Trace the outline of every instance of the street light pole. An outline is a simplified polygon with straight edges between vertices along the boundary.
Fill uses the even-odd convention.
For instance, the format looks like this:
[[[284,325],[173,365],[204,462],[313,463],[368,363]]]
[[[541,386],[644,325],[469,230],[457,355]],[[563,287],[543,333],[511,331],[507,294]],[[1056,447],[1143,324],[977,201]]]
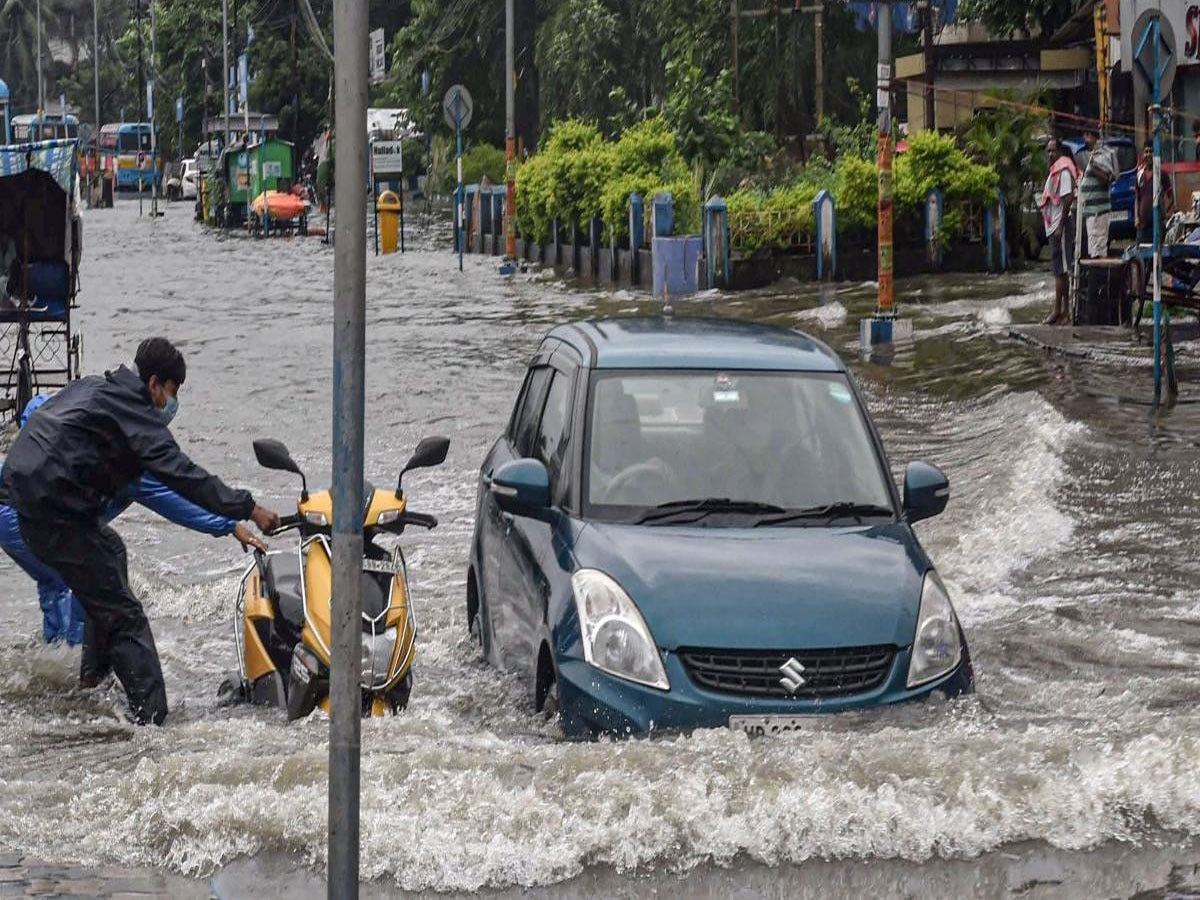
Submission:
[[[366,221],[363,190],[367,180],[367,88],[368,4],[359,0],[334,0],[335,94],[335,203],[338,214],[335,247],[332,449],[334,509],[332,539],[333,591],[338,600],[333,611],[331,660],[328,819],[328,895],[331,900],[347,900],[358,897],[361,703],[362,580],[363,536],[362,526],[364,449]]]
[[[42,45],[43,41],[42,30],[41,0],[37,0],[36,9],[37,31],[37,72],[38,94],[38,111],[39,117],[43,114],[45,109],[44,94],[44,84],[42,62]]]
[[[228,26],[228,0],[222,0],[223,30],[223,40],[222,44],[223,54],[223,102],[224,136],[222,147],[224,151],[230,144],[229,89],[229,49]]]
[[[878,48],[877,97],[878,111],[878,296],[876,317],[881,319],[891,317],[894,313],[893,274],[893,194],[892,171],[892,123],[890,97],[892,59],[891,4],[886,0],[877,4]]]
[[[515,230],[515,168],[516,164],[515,109],[515,25],[514,0],[506,0],[505,9],[506,35],[506,65],[505,69],[506,89],[506,185],[505,220],[506,240],[505,259],[511,263],[516,259]]]

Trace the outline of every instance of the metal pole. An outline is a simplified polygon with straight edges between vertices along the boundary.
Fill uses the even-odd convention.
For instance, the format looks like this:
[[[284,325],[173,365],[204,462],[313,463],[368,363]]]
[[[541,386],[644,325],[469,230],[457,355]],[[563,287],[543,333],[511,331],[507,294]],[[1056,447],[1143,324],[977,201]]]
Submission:
[[[42,30],[41,0],[37,0],[36,9],[37,31],[37,72],[38,94],[38,107],[39,117],[45,108],[44,97],[44,84],[42,64],[42,45],[43,41]],[[36,139],[41,140],[40,134]]]
[[[140,161],[142,157],[141,125],[146,121],[146,86],[144,64],[144,41],[142,25],[142,9],[141,0],[136,0],[136,16],[138,40],[138,75],[139,111],[138,123],[136,131],[138,151],[138,156],[134,158]],[[144,215],[143,194],[143,179],[140,165],[137,172],[139,208],[139,216]]]
[[[460,273],[463,269],[463,260],[465,236],[465,189],[463,183],[462,140],[461,117],[456,114],[455,120],[456,128],[456,154],[458,197],[456,207],[457,221],[456,225],[458,238],[459,262]]]
[[[815,34],[814,40],[815,62],[815,93],[816,119],[819,128],[825,116],[825,86],[824,56],[825,44],[823,18],[824,0],[818,0],[814,12]]]
[[[332,624],[331,697],[332,708],[329,745],[328,896],[333,900],[358,897],[359,855],[360,750],[362,603],[365,332],[366,220],[362,207],[367,171],[367,88],[368,4],[359,0],[334,0],[336,148],[335,193],[339,219],[335,249],[334,343],[332,436],[334,517],[332,538],[334,607]]]
[[[94,132],[94,143],[92,161],[89,167],[90,178],[89,191],[89,205],[94,194],[95,181],[99,178],[99,163],[100,159],[99,148],[101,123],[99,69],[98,20],[98,0],[93,0],[93,39],[94,115],[95,119]]]
[[[506,175],[505,226],[506,238],[505,259],[513,262],[516,258],[515,229],[515,74],[515,27],[514,0],[506,0],[505,18],[506,24]]]
[[[891,7],[889,2],[882,2],[877,5],[878,47],[878,76],[877,80],[878,126],[878,287],[877,316],[890,316],[894,315],[893,300],[893,242],[892,160],[890,94],[892,53],[891,38]]]
[[[152,217],[157,217],[159,213],[158,206],[158,182],[157,178],[159,169],[156,129],[154,123],[154,114],[152,100],[150,107],[151,171]],[[151,84],[156,82],[157,67],[156,46],[156,9],[155,0],[149,0],[150,9],[151,45]]]
[[[1149,23],[1154,49],[1154,64],[1152,94],[1153,154],[1153,219],[1153,362],[1154,396],[1156,403],[1161,395],[1162,369],[1161,360],[1162,338],[1161,249],[1160,232],[1161,162],[1161,70],[1159,58],[1160,36],[1160,20],[1156,17]]]
[[[924,88],[924,107],[925,129],[930,130],[936,130],[936,113],[934,87],[933,56],[933,20],[934,12],[932,0],[925,0],[923,11],[923,48]]]
[[[739,0],[731,0],[731,61],[733,76],[733,95],[734,115],[738,115],[739,110],[739,21],[740,17]]]
[[[223,94],[224,136],[222,150],[226,149],[230,145],[229,88],[229,49],[228,26],[228,0],[223,0],[222,5],[223,27],[223,83],[224,87]]]

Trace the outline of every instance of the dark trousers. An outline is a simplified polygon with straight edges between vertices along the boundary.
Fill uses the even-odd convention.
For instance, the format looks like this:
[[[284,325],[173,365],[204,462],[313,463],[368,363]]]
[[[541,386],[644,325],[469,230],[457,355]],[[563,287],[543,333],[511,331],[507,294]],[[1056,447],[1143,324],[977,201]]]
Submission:
[[[142,606],[129,587],[125,548],[116,531],[104,525],[85,526],[43,522],[19,516],[19,525],[24,542],[37,558],[57,571],[74,593],[86,612],[88,621],[81,674],[103,675],[110,666],[124,686],[133,717],[140,724],[164,722],[168,709],[165,687],[154,639]]]

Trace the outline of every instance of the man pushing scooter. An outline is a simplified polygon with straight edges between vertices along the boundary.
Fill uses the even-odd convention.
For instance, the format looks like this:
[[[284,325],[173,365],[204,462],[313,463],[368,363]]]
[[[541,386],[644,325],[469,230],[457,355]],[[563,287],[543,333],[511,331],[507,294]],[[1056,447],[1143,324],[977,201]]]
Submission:
[[[231,489],[191,461],[179,448],[167,427],[178,407],[178,392],[187,375],[183,355],[164,337],[142,341],[135,359],[136,372],[124,366],[100,376],[89,376],[69,385],[44,404],[19,433],[4,464],[2,485],[8,504],[16,510],[23,541],[36,558],[59,573],[81,603],[91,624],[89,639],[95,657],[110,665],[125,689],[133,719],[140,724],[162,724],[168,710],[165,688],[153,636],[141,604],[129,586],[124,546],[116,532],[103,523],[103,516],[117,498],[146,472],[207,511],[236,520],[250,519],[265,533],[279,526],[278,514],[257,505],[248,491]]]

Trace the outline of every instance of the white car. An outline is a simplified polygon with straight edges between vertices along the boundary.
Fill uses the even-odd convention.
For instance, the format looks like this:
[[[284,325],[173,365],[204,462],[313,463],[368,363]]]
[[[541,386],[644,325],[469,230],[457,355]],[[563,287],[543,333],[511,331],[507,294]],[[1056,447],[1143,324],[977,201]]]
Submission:
[[[169,200],[190,199],[197,199],[197,188],[198,170],[196,158],[189,158],[182,161],[182,167],[176,169],[167,180],[165,184],[165,190]]]

